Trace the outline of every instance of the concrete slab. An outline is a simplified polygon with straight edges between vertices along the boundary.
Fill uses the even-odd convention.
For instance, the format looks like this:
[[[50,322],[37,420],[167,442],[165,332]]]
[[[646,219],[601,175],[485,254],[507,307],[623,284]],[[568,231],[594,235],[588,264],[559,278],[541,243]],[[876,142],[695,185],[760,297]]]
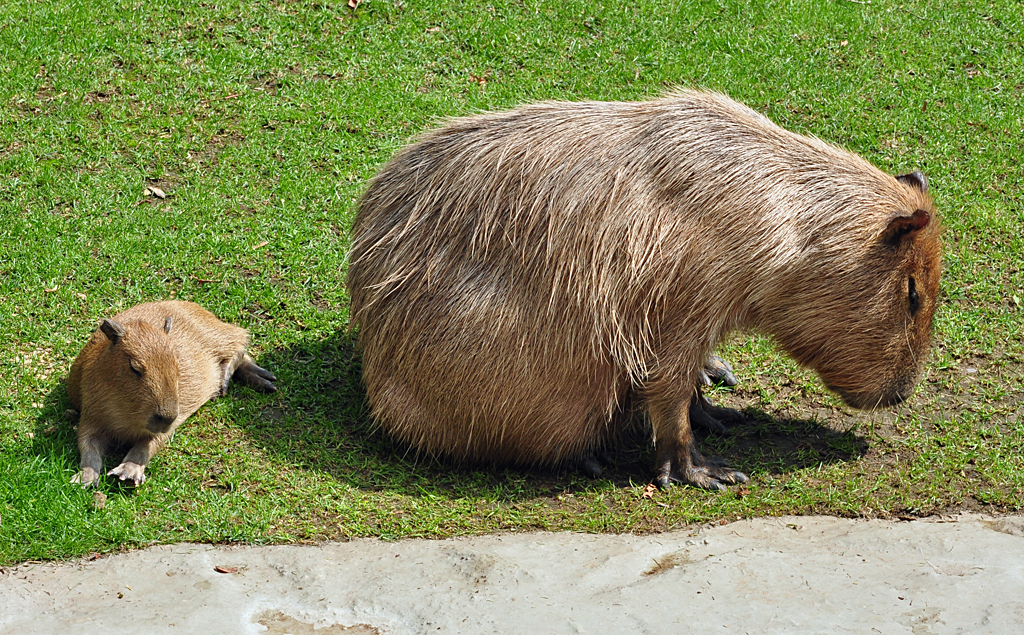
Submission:
[[[972,516],[934,521],[895,522],[803,517],[761,519],[650,536],[557,534],[502,535],[439,541],[413,540],[389,543],[370,539],[310,546],[223,547],[189,544],[158,547],[89,562],[26,564],[4,570],[0,578],[0,633],[113,634],[160,633],[249,633],[339,635],[454,633],[672,633],[1024,633],[1024,518]]]

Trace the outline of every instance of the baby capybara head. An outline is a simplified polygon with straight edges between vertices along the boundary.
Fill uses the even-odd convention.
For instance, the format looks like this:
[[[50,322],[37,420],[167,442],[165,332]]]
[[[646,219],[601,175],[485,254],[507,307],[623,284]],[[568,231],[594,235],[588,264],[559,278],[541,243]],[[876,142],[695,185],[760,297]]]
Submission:
[[[817,371],[826,385],[851,406],[862,409],[895,405],[909,397],[918,382],[930,349],[932,319],[937,303],[941,265],[940,227],[924,176],[917,172],[891,179],[879,200],[850,202],[871,208],[859,217],[874,220],[833,233],[823,230],[812,268],[799,272],[785,295],[786,328],[774,331],[781,345],[801,363]]]
[[[178,415],[178,383],[179,371],[176,355],[167,336],[173,324],[169,316],[161,329],[142,321],[134,321],[121,324],[108,318],[99,326],[110,342],[101,354],[97,368],[103,370],[94,377],[90,392],[94,399],[101,400],[109,420],[115,421],[128,432],[159,434],[167,432]]]

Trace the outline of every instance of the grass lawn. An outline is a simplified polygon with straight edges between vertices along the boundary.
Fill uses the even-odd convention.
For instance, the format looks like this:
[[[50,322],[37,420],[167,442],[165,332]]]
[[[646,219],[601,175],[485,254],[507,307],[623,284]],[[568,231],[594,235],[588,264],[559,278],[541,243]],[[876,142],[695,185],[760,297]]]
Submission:
[[[1019,2],[821,2],[495,0],[491,2],[366,0],[353,10],[345,1],[14,0],[0,5],[0,521],[0,562],[67,557],[175,541],[291,542],[366,536],[393,538],[539,529],[634,532],[665,530],[692,522],[789,513],[822,513],[849,516],[917,516],[955,510],[1016,511],[1024,505],[1024,361],[1022,357],[1024,216],[1024,21]],[[748,486],[717,494],[686,487],[643,495],[652,475],[652,451],[641,442],[618,451],[604,477],[593,482],[573,472],[462,468],[418,458],[370,425],[346,314],[345,256],[355,201],[374,171],[415,135],[448,117],[546,99],[643,99],[680,85],[720,89],[789,128],[842,144],[892,173],[923,170],[945,220],[945,268],[932,362],[916,396],[899,408],[865,414],[848,409],[760,337],[738,336],[723,347],[742,384],[715,399],[746,411],[749,420],[728,436],[702,438],[704,452],[724,456],[753,479]],[[266,396],[238,386],[197,412],[147,470],[148,481],[135,491],[104,481],[105,506],[69,482],[79,460],[64,378],[97,321],[144,300],[192,299],[254,334],[253,357],[279,377],[280,393]]]

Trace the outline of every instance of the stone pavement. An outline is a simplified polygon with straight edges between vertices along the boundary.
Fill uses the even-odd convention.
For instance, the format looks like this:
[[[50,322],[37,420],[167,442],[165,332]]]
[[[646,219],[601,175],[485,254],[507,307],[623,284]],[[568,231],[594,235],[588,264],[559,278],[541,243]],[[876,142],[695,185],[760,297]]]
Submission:
[[[0,634],[262,633],[304,635],[360,635],[430,633],[502,634],[755,633],[1024,633],[1024,518],[971,516],[920,521],[869,521],[814,517],[768,518],[647,536],[552,533],[509,534],[450,540],[383,542],[369,539],[309,546],[220,547],[192,544],[165,546],[88,561],[19,565],[0,572]]]

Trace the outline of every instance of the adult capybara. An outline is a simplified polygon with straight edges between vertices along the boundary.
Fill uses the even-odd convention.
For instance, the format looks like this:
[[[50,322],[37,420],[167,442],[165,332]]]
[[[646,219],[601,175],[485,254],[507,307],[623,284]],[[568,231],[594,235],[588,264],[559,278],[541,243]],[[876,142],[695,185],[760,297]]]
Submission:
[[[209,399],[225,394],[232,376],[262,391],[275,392],[274,375],[256,365],[246,351],[250,340],[245,329],[222,322],[198,304],[180,301],[164,301],[141,304],[102,321],[71,367],[67,384],[71,403],[79,412],[78,441],[81,457],[81,471],[71,480],[87,487],[99,481],[105,452],[113,446],[125,443],[132,445],[123,462],[108,473],[136,486],[145,481],[144,470],[149,461],[170,439],[179,425]]]
[[[939,227],[923,174],[889,176],[856,155],[815,139],[788,132],[754,111],[715,92],[682,91],[654,101],[635,103],[544,103],[454,120],[401,151],[373,180],[362,199],[354,225],[348,283],[363,356],[364,381],[374,417],[389,432],[423,451],[464,460],[548,464],[585,457],[610,439],[624,423],[620,413],[627,398],[641,398],[653,428],[659,485],[680,482],[717,490],[748,477],[700,454],[691,435],[691,417],[708,417],[697,389],[705,360],[723,336],[739,328],[764,332],[854,408],[894,405],[911,395],[928,353],[940,273]]]

